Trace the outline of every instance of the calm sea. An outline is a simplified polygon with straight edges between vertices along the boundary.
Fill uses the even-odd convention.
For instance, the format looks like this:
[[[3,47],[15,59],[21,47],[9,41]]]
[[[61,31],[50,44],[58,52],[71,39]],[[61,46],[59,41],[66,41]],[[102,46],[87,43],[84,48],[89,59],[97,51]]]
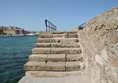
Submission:
[[[38,36],[25,36],[23,37],[0,37],[0,83],[17,83],[21,78],[24,74],[23,66],[27,61],[28,57],[31,53],[32,47],[33,49],[37,40]]]

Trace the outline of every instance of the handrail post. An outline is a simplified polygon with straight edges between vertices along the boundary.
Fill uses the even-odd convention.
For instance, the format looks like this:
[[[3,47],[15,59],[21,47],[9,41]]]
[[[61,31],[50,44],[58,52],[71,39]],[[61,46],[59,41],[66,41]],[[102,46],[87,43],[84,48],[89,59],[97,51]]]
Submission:
[[[51,31],[52,32],[57,30],[57,27],[49,21],[47,19],[45,20],[46,32],[50,31],[49,32]]]

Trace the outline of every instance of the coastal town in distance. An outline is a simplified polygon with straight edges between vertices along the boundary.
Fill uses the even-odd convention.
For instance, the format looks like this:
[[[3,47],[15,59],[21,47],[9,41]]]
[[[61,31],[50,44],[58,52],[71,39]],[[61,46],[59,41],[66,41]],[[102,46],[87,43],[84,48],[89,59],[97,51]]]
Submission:
[[[29,31],[19,27],[13,26],[0,26],[0,37],[14,36],[33,36],[38,35],[39,32],[37,31]]]

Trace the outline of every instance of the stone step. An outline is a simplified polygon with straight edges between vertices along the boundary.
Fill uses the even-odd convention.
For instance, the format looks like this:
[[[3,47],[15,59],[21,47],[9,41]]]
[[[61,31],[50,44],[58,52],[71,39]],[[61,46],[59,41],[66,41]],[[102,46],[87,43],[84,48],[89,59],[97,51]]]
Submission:
[[[32,54],[50,54],[51,52],[51,48],[33,48],[32,50]]]
[[[56,48],[60,47],[61,48],[79,48],[80,47],[79,43],[66,44],[64,43],[36,43],[36,45],[34,46],[38,47],[49,48],[53,47],[52,48],[56,47]]]
[[[39,47],[42,48],[40,47],[45,48],[51,48],[51,43],[36,43],[35,45],[37,49]]]
[[[26,71],[45,71],[43,70],[48,71],[59,71],[57,72],[64,71],[79,71],[83,69],[84,68],[84,64],[83,63],[78,61],[70,62],[44,62],[34,61],[30,61],[28,62],[24,65],[25,72]]]
[[[79,48],[51,48],[51,54],[81,54],[81,49]]]
[[[34,48],[33,50],[32,48],[32,53],[35,54],[81,54],[81,49],[79,48]]]
[[[41,61],[50,62],[48,61],[55,62],[65,62],[66,61],[65,56],[67,55],[63,54],[33,54],[29,56],[29,61]]]
[[[78,37],[77,33],[73,32],[75,33],[70,32],[68,33],[66,33],[65,38],[78,38]]]
[[[41,34],[40,33],[39,38],[78,38],[77,34],[75,33],[73,33],[69,34],[71,33],[58,34],[51,34],[47,33],[49,34]]]
[[[65,38],[65,34],[53,34],[53,38]]]
[[[47,60],[47,56],[49,55],[45,54],[34,54],[30,55],[28,60],[31,61],[37,61],[46,62]]]
[[[76,61],[74,62],[66,62],[66,71],[79,71],[83,69],[84,68],[84,64],[82,62]]]
[[[38,41],[38,43],[75,43],[79,42],[78,38],[39,38]]]
[[[45,66],[45,70],[48,71],[65,71],[65,64],[67,63],[63,62],[47,62]]]
[[[29,76],[38,77],[61,77],[71,75],[79,75],[83,72],[79,71],[67,71],[65,72],[61,71],[63,72],[59,71],[61,72],[56,71],[58,72],[54,71],[26,71],[25,74],[25,76]]]
[[[53,38],[52,32],[40,32],[39,37],[40,38]]]
[[[67,54],[66,59],[67,62],[78,61],[83,62],[83,58],[82,54]]]
[[[24,66],[25,71],[41,71],[46,70],[44,68],[45,66],[45,62],[32,61],[28,61],[30,62],[27,62]]]
[[[65,62],[66,60],[66,55],[64,54],[49,54],[47,57],[47,62]]]
[[[66,31],[64,32],[54,32],[51,34],[59,34],[70,33],[68,34],[78,33],[74,31]]]
[[[67,32],[40,32],[39,38],[53,38],[58,37],[61,38],[59,37],[66,38],[77,38],[78,36],[77,37],[77,32],[69,31]]]

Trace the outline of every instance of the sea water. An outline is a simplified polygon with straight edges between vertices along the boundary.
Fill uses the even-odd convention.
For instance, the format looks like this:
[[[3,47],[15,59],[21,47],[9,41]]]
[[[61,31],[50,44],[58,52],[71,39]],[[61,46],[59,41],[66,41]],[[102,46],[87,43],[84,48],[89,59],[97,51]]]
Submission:
[[[31,53],[32,47],[33,49],[37,40],[38,36],[23,36],[21,37],[0,37],[0,83],[17,83],[22,77],[23,75],[24,77],[24,72],[23,65],[27,62],[28,58],[28,57]]]

